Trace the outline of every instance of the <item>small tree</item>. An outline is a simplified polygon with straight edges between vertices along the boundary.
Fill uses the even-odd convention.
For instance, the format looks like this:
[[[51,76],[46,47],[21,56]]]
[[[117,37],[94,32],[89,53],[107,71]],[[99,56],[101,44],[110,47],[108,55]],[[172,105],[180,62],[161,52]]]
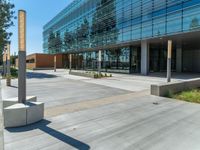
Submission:
[[[61,52],[62,48],[62,41],[60,36],[60,32],[58,32],[56,33],[55,42],[55,52],[57,53]]]
[[[49,34],[48,41],[48,49],[50,54],[56,53],[55,52],[55,35],[52,30]]]
[[[117,18],[116,13],[112,13],[115,12],[116,8],[114,1],[115,0],[100,0],[97,4],[96,10],[94,14],[92,19],[91,32],[91,42],[93,46],[102,45],[112,44],[116,43],[118,36],[118,30],[116,26],[117,24]],[[113,14],[111,15],[105,15],[107,14]],[[108,5],[109,5],[109,7],[105,7]],[[104,35],[106,36],[103,36]]]
[[[52,30],[49,34],[48,43],[48,49],[50,54],[53,54],[61,52],[62,45],[62,41],[60,37],[60,33],[58,31],[55,35]]]
[[[79,26],[76,30],[76,36],[78,48],[84,48],[86,45],[87,43],[89,46],[89,40],[90,42],[89,37],[90,32],[89,30],[90,28],[88,20],[85,18],[84,18],[83,22],[80,27]]]
[[[15,66],[16,64],[16,60],[18,57],[19,56],[11,55],[10,58],[10,62],[11,66]]]
[[[88,18],[84,18],[84,20],[82,24],[81,25],[81,30],[82,38],[84,39],[88,38],[89,34],[89,23],[87,19]]]
[[[67,30],[65,33],[64,40],[64,42],[66,49],[71,49],[72,47],[73,41],[74,43],[74,38],[72,33]]]
[[[192,19],[190,26],[190,30],[194,30],[199,29],[200,26],[198,18],[196,18],[196,17]]]
[[[121,49],[117,49],[115,50],[109,50],[105,53],[108,55],[109,59],[114,58],[116,61],[116,67],[118,70],[120,61],[120,57],[122,54],[122,50]]]
[[[12,20],[12,19],[17,17],[14,17],[14,15],[15,12],[13,11],[14,5],[12,4],[7,0],[0,0],[0,57],[1,55],[0,60],[2,63],[2,55],[4,46],[9,40],[12,34],[11,32],[7,32],[8,28],[14,25],[14,24]]]

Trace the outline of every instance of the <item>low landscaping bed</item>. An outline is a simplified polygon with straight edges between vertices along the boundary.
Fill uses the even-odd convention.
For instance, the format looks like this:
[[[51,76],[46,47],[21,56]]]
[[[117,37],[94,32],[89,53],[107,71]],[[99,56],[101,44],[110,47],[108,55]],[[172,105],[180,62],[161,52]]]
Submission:
[[[108,73],[102,73],[98,74],[100,73],[93,71],[72,71],[68,73],[72,75],[87,77],[92,78],[99,79],[97,78],[101,78],[112,77],[112,74]]]
[[[171,95],[170,98],[178,99],[181,100],[194,103],[199,103],[200,105],[200,87],[199,89],[189,90],[190,91],[185,91],[175,94]]]

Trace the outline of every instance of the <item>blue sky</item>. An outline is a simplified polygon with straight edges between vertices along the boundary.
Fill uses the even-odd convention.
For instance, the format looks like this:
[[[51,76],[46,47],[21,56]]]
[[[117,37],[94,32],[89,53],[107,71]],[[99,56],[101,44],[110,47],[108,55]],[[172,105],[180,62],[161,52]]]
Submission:
[[[36,53],[42,53],[42,38],[43,26],[70,3],[74,0],[11,0],[9,1],[15,4],[16,17],[17,15],[17,10],[22,9],[26,10],[27,14],[27,54]],[[18,51],[18,41],[17,36],[18,38],[17,24],[17,20],[15,20],[15,26],[9,29],[12,33],[13,31],[13,35],[11,39],[11,54],[13,54]]]

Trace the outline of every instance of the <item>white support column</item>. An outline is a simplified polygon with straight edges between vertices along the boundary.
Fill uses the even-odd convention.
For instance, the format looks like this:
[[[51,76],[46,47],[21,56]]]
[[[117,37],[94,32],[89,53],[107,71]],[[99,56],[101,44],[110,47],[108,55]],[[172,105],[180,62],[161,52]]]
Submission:
[[[100,49],[98,55],[99,55],[98,58],[98,71],[100,75],[101,72],[101,67],[102,55],[101,57],[102,53]]]
[[[179,44],[177,44],[176,53],[176,70],[179,74],[180,73],[182,72],[182,47],[181,43]]]
[[[149,69],[149,46],[147,41],[145,40],[146,41],[142,41],[141,44],[141,74],[144,75],[148,75]]]

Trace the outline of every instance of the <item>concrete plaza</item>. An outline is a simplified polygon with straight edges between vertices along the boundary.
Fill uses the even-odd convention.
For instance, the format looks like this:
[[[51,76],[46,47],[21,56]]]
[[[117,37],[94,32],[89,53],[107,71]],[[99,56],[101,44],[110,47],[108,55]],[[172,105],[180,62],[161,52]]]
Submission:
[[[4,145],[3,132],[3,127],[4,129],[3,124],[3,116],[2,112],[3,114],[2,107],[2,101],[0,101],[0,149],[4,149]],[[1,91],[0,93],[0,98],[1,96]]]
[[[160,150],[164,149],[175,150],[199,150],[200,146],[199,142],[200,136],[200,105],[164,98],[157,97],[149,95],[150,84],[166,82],[165,78],[155,75],[147,77],[136,75],[128,75],[114,74],[114,77],[102,79],[93,79],[69,75],[65,70],[58,70],[57,72],[49,71],[36,71],[28,73],[27,86],[27,95],[36,95],[39,101],[45,102],[45,120],[26,127],[16,128],[4,129],[4,144],[5,150],[60,150],[75,149],[86,150],[90,149],[115,150],[131,149],[138,150]],[[5,80],[2,80],[2,98],[8,98],[17,96],[17,80],[12,80],[12,87],[5,87]],[[173,81],[183,80],[194,77],[194,75],[186,75],[183,77],[176,74]],[[3,133],[1,131],[0,138]]]

